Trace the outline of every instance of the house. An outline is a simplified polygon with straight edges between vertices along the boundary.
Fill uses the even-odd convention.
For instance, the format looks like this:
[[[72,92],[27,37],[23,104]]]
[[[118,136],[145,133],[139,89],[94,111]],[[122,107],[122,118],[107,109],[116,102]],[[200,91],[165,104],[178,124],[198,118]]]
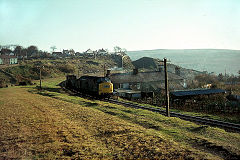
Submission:
[[[62,52],[64,56],[69,56],[70,54],[69,50],[64,50],[64,48]]]
[[[52,55],[55,57],[62,57],[63,55],[63,53],[61,52],[52,52]]]
[[[128,89],[117,89],[115,90],[117,94],[117,96],[129,99],[130,100],[134,99],[138,99],[141,98],[141,91],[136,91]]]
[[[109,53],[107,51],[102,48],[103,49],[99,49],[97,52],[98,55],[107,55]]]
[[[75,56],[75,52],[72,48],[71,50],[70,48],[69,53],[71,56]]]
[[[17,58],[16,56],[12,55],[0,55],[0,64],[4,64],[2,65],[7,64],[17,64],[18,63]]]
[[[163,89],[165,88],[165,75],[163,71],[158,71],[142,72],[138,72],[138,69],[134,69],[133,72],[129,73],[120,73],[112,74],[109,76],[114,86],[114,89],[120,89],[118,88],[125,89],[129,89],[147,92],[153,91],[154,92],[159,92]],[[173,73],[168,72],[169,89],[171,90],[182,89],[184,88],[184,78],[177,75]]]
[[[124,52],[117,52],[113,53],[114,55],[123,56],[128,55]]]
[[[62,53],[63,53],[64,56],[75,56],[75,51],[73,49],[67,50],[63,49]]]
[[[93,54],[95,52],[90,49],[88,49],[88,50],[83,53],[86,54]]]
[[[96,58],[97,51],[93,51],[90,49],[88,49],[88,50],[84,52],[84,56],[88,57],[92,57]]]
[[[78,57],[83,56],[83,53],[77,52],[76,51],[75,56],[80,56]]]

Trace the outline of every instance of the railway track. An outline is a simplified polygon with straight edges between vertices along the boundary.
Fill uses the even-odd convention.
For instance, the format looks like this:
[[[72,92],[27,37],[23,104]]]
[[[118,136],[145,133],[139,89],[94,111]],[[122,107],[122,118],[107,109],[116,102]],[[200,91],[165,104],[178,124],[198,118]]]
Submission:
[[[225,129],[229,131],[238,132],[240,132],[240,124],[238,124],[227,122],[216,120],[204,118],[196,116],[192,116],[174,112],[170,112],[170,116],[173,117],[177,117],[184,120],[195,122],[201,124],[208,125]],[[116,104],[122,105],[128,107],[134,108],[141,109],[149,110],[150,111],[159,113],[166,116],[166,112],[164,109],[158,108],[154,108],[140,105],[128,102],[124,102],[113,99],[104,99],[103,101]],[[93,96],[80,93],[74,90],[70,90],[74,93],[84,98],[96,99],[97,98]],[[66,90],[69,90],[65,88],[63,88]]]
[[[192,116],[178,113],[174,112],[170,112],[170,116],[172,117],[176,117],[181,118],[181,119],[190,121],[206,125],[210,125],[210,126],[222,128],[227,130],[237,132],[235,131],[240,132],[240,124],[231,123],[217,120],[209,119],[196,116]],[[124,102],[112,99],[105,99],[106,102],[108,102],[121,105],[128,107],[136,108],[141,109],[149,110],[150,111],[159,113],[163,115],[166,115],[166,111],[162,109],[158,108],[154,108],[145,106],[143,106],[136,104],[128,102]]]

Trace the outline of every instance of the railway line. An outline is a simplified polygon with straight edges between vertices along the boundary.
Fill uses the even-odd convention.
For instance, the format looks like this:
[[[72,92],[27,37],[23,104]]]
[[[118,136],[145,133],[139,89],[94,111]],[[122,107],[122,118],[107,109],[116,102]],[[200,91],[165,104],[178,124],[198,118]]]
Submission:
[[[216,120],[204,118],[196,116],[192,116],[174,112],[170,112],[170,116],[173,117],[177,117],[181,119],[197,123],[210,126],[222,128],[232,132],[240,132],[240,124],[233,123]],[[126,107],[149,110],[150,111],[159,113],[166,116],[166,111],[163,109],[159,108],[155,108],[139,105],[134,103],[119,101],[118,100],[105,98],[106,99],[102,99],[103,101],[111,103],[116,104],[122,105]],[[75,93],[78,96],[85,98],[96,99],[96,97],[78,92],[75,90],[71,89],[71,92]],[[65,90],[69,90],[70,89],[62,88]]]
[[[240,132],[240,124],[231,123],[217,120],[209,119],[196,116],[192,116],[179,113],[174,112],[170,112],[170,116],[173,117],[177,117],[184,120],[195,122],[200,124],[209,125],[215,127],[217,127],[222,128],[227,130],[236,132]],[[123,105],[123,106],[135,108],[148,110],[150,111],[159,113],[163,115],[166,115],[166,111],[162,109],[158,108],[154,108],[145,106],[143,106],[136,104],[128,102],[124,102],[112,99],[105,99],[104,101],[116,104]]]

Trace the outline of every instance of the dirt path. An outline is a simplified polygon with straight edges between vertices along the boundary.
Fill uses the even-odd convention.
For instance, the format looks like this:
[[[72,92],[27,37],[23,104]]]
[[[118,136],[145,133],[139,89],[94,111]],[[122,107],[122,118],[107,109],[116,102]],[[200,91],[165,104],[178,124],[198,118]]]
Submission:
[[[29,93],[26,88],[21,88],[16,87],[12,88],[0,89],[0,159],[9,159],[13,158],[20,159],[26,159],[41,158],[45,159],[68,158],[76,159],[77,158],[89,159],[96,158],[110,159],[115,158],[141,158],[178,159],[187,159],[193,157],[192,153],[172,142],[165,140],[159,135],[153,135],[144,128],[137,125],[128,123],[115,117],[93,109],[51,98]]]

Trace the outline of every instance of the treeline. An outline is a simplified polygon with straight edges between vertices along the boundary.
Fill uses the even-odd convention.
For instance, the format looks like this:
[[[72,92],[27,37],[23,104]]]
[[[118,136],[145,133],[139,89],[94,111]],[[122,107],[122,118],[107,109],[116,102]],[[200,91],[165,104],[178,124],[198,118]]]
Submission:
[[[203,74],[202,74],[195,76],[195,79],[190,82],[189,83],[189,88],[197,88],[201,87],[205,88],[207,84],[212,84],[208,87],[213,88],[219,88],[236,91],[238,93],[240,93],[240,69],[238,72],[238,75],[233,75],[223,74],[221,73],[217,75]]]
[[[1,55],[10,55],[12,53],[19,58],[23,58],[36,57],[51,57],[51,54],[50,53],[45,51],[39,50],[37,46],[33,45],[30,46],[26,48],[25,48],[21,46],[16,46],[14,50],[12,50],[8,48],[1,48]]]

